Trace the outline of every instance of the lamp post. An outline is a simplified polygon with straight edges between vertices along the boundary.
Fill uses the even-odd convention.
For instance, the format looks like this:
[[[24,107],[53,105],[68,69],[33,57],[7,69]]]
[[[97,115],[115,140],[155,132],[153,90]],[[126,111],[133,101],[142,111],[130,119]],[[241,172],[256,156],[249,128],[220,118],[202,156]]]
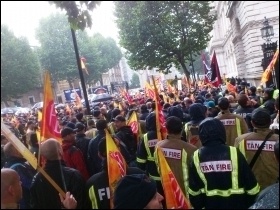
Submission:
[[[276,42],[272,42],[271,40],[274,35],[274,33],[273,26],[269,25],[269,22],[267,18],[265,16],[264,18],[263,27],[260,29],[262,38],[266,41],[265,43],[261,45],[264,57],[262,60],[261,66],[262,66],[264,71],[265,71],[272,59],[276,50],[277,50],[277,40]],[[275,84],[278,88],[279,86],[279,67],[277,67],[274,72],[273,70],[270,78],[266,83],[266,87],[268,87],[273,84]]]

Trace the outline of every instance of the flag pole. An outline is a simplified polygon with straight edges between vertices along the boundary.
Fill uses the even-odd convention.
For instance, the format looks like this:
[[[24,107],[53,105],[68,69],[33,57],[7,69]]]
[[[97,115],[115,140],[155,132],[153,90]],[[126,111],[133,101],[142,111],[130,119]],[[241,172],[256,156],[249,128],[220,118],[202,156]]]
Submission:
[[[79,74],[81,82],[81,84],[84,96],[86,108],[87,109],[87,113],[89,116],[90,112],[90,108],[88,99],[87,94],[84,78],[83,72],[82,71],[81,62],[78,49],[76,37],[75,32],[71,27],[71,31],[73,42],[74,48],[77,62],[78,70],[79,70]]]

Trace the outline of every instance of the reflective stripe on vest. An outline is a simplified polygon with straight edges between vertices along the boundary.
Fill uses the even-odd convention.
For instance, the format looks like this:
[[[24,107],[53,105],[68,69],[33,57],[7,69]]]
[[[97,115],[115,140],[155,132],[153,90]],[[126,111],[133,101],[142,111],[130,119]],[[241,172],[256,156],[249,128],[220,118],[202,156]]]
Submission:
[[[161,181],[161,178],[157,176],[153,176],[149,174],[149,178],[150,177],[156,181]]]
[[[247,160],[245,149],[245,139],[243,139],[238,145],[238,147],[241,153],[242,153],[246,160]]]
[[[94,186],[91,186],[89,190],[89,197],[91,202],[92,208],[93,209],[98,209],[98,205],[94,189]]]
[[[237,151],[235,147],[231,147],[230,145],[230,154],[232,165],[232,170],[231,174],[232,182],[232,188],[227,190],[213,189],[215,190],[207,190],[208,186],[207,185],[207,181],[203,172],[201,171],[199,159],[199,154],[197,149],[194,153],[194,154],[193,158],[195,167],[200,178],[203,182],[204,184],[204,188],[199,190],[203,193],[206,193],[207,196],[216,196],[228,197],[233,194],[241,194],[245,193],[244,188],[238,188],[239,184],[238,183],[238,166]],[[192,192],[193,191],[189,190],[190,194],[192,194]],[[196,194],[200,192],[194,192]]]
[[[137,157],[136,160],[137,162],[142,163],[146,163],[148,161],[146,159],[142,159]]]
[[[184,179],[183,181],[185,189],[185,190],[187,197],[189,197],[188,192],[189,185],[188,184],[189,177],[188,174],[187,156],[187,151],[186,153],[185,149],[182,149],[182,165],[183,179]]]
[[[109,129],[111,133],[111,135],[115,135],[115,133],[114,128],[112,124],[110,124],[109,127]]]
[[[150,151],[148,144],[148,134],[146,134],[148,133],[144,134],[143,138],[144,137],[143,141],[144,139],[144,143],[147,153],[147,159],[150,161],[155,161],[155,160]]]
[[[186,137],[187,139],[188,128],[188,123],[186,123],[185,126],[184,131],[185,129]],[[187,140],[187,141],[188,141],[189,140]]]
[[[240,136],[241,134],[241,130],[240,119],[238,118],[236,118],[236,124],[237,132],[237,136]]]

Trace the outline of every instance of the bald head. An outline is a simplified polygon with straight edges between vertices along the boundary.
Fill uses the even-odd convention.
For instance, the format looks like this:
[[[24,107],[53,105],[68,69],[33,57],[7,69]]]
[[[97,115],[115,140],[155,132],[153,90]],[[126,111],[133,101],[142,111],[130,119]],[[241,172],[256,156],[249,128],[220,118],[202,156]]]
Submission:
[[[11,142],[8,142],[4,147],[4,153],[7,158],[14,157],[23,157],[20,152],[18,152],[16,148],[15,148]]]
[[[49,139],[42,143],[41,148],[41,155],[45,157],[48,160],[59,160],[61,159],[62,149],[60,144],[57,140],[53,139]]]
[[[5,169],[1,169],[1,205],[4,200],[9,200],[14,196],[17,198],[15,199],[21,198],[21,189],[16,189],[17,185],[20,183],[20,179],[18,174],[15,170],[7,168],[3,168]],[[11,187],[13,188],[15,189],[11,189]],[[18,199],[17,201],[14,202],[18,202]],[[18,192],[15,192],[16,191]]]

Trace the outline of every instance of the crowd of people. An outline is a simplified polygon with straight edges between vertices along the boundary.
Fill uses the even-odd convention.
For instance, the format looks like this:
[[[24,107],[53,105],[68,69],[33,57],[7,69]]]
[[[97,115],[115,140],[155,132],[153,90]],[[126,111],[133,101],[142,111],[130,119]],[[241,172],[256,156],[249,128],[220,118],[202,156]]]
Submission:
[[[162,180],[159,154],[159,150],[163,151],[166,160],[184,195],[195,209],[208,208],[212,209],[279,208],[279,98],[272,87],[261,90],[253,86],[249,87],[243,86],[235,92],[222,91],[218,88],[204,86],[199,90],[181,91],[174,93],[160,92],[160,102],[167,132],[167,137],[160,141],[157,133],[156,116],[156,105],[153,98],[136,99],[130,104],[124,100],[114,100],[94,106],[90,114],[83,108],[70,109],[66,107],[57,110],[61,136],[61,143],[55,139],[49,139],[40,143],[36,130],[40,127],[39,110],[24,116],[17,117],[6,115],[2,116],[2,120],[36,157],[40,154],[44,169],[60,188],[66,192],[66,196],[60,195],[41,173],[34,170],[6,137],[1,134],[1,209],[15,208],[28,209],[58,209],[62,208],[75,209],[109,209],[113,205],[115,209],[139,208],[154,209],[167,208],[166,199],[166,193]],[[127,164],[126,175],[118,182],[113,195],[109,186],[106,145],[106,130],[109,131]],[[134,111],[138,114],[138,132],[134,133],[132,128],[126,123]]]

